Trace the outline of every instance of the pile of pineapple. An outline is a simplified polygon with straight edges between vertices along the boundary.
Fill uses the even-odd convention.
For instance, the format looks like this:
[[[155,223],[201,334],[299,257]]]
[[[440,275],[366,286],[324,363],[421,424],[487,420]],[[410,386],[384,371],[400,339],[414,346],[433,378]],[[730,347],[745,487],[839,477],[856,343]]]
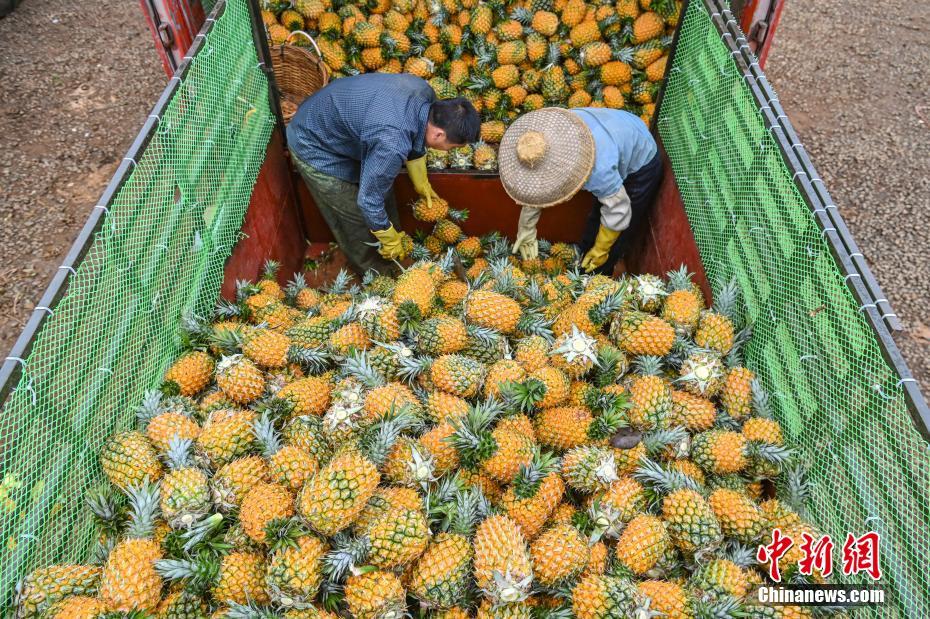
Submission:
[[[509,255],[506,238],[466,238],[436,203],[416,206],[417,216],[438,222],[432,235],[414,248],[416,262],[395,278],[371,273],[358,282],[343,271],[326,289],[310,289],[300,273],[282,290],[272,262],[256,283],[240,282],[236,301],[220,303],[213,321],[185,318],[184,351],[138,408],[138,426],[107,438],[99,462],[111,485],[91,494],[89,505],[100,532],[94,563],[45,567],[27,576],[17,589],[17,618],[71,619],[123,615],[175,618],[398,619],[407,614],[439,618],[804,617],[807,609],[759,607],[752,592],[767,579],[754,554],[775,526],[795,540],[815,529],[803,520],[806,480],[771,413],[767,395],[739,355],[750,333],[737,319],[738,289],[726,284],[710,310],[686,270],[616,279],[578,273],[574,246],[542,242],[541,258],[524,262]],[[797,544],[780,563],[785,577],[799,581]]]
[[[309,45],[309,40],[295,30],[313,35],[334,78],[365,72],[410,73],[428,80],[439,98],[468,97],[482,115],[481,144],[467,146],[450,154],[431,152],[431,165],[434,169],[457,168],[497,169],[494,145],[499,143],[508,124],[521,113],[547,106],[625,108],[650,123],[659,86],[664,76],[670,40],[680,16],[682,0],[369,0],[360,3],[333,0],[265,0],[263,16],[271,44]]]

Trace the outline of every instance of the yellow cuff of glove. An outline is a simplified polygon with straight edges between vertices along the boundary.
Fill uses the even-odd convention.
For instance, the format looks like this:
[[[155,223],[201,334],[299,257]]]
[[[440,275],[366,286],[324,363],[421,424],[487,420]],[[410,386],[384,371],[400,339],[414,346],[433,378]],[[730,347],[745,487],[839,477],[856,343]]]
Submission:
[[[426,200],[428,207],[432,207],[432,198],[439,197],[432,188],[428,179],[427,164],[427,156],[422,157],[414,160],[407,161],[406,165],[411,182],[417,194],[421,196]]]
[[[380,243],[379,254],[384,258],[390,260],[396,260],[403,259],[412,249],[412,240],[406,233],[397,231],[393,225],[384,230],[371,231]]]
[[[581,266],[587,273],[603,265],[606,261],[610,250],[613,245],[620,236],[620,231],[614,231],[606,228],[602,225],[599,229],[596,239],[592,248],[587,252],[582,261]]]

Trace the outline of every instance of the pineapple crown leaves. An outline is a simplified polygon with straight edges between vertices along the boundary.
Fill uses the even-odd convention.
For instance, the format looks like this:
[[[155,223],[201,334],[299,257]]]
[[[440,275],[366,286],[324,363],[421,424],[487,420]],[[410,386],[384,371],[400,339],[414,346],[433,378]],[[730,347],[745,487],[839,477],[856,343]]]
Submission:
[[[548,300],[536,280],[531,280],[521,291],[521,298],[526,301],[531,308],[543,308],[548,304]]]
[[[251,602],[247,604],[240,604],[235,602],[229,601],[227,610],[225,612],[226,619],[281,619],[284,615],[271,607],[261,606]]]
[[[732,279],[723,283],[719,286],[719,291],[715,296],[713,307],[713,311],[728,318],[736,325],[737,321],[737,306],[740,299],[740,289],[736,279]]]
[[[270,259],[265,261],[263,268],[262,279],[269,280],[274,280],[277,276],[277,274],[280,268],[280,262]]]
[[[704,619],[732,619],[736,617],[748,616],[745,612],[741,601],[729,595],[721,596],[703,596],[693,601],[693,609],[697,618]]]
[[[90,563],[94,565],[105,565],[110,554],[118,542],[118,536],[112,536],[107,534],[98,539],[91,550]]]
[[[276,429],[269,410],[265,410],[258,419],[253,422],[253,433],[261,447],[263,455],[267,458],[270,458],[280,450],[282,445],[279,434]]]
[[[342,364],[343,375],[357,379],[367,388],[372,389],[382,386],[387,383],[385,377],[379,372],[369,363],[367,353],[363,351],[352,351],[346,357]]]
[[[727,367],[735,367],[744,365],[744,360],[743,351],[745,346],[752,337],[753,329],[752,323],[737,331],[735,336],[732,348],[727,354],[725,358],[725,363]]]
[[[114,491],[109,487],[101,487],[88,493],[86,500],[88,507],[99,530],[108,538],[118,538],[123,520],[125,517],[127,504],[126,495]]]
[[[289,362],[298,364],[304,370],[312,374],[319,374],[328,369],[332,359],[331,353],[324,348],[320,347],[306,347],[291,345],[287,352],[287,358]]]
[[[337,275],[331,283],[323,288],[326,293],[337,295],[351,293],[352,283],[352,276],[346,269],[341,269]]]
[[[535,410],[537,404],[545,397],[546,389],[545,384],[541,381],[533,377],[522,382],[508,381],[500,385],[499,389],[503,404],[506,409],[510,411],[529,413]]]
[[[273,430],[274,424],[282,420],[287,419],[292,415],[295,407],[295,401],[293,396],[283,397],[279,397],[278,394],[261,399],[250,407],[262,416],[267,415],[271,421]],[[257,436],[257,431],[253,425],[253,431]]]
[[[757,377],[750,382],[750,386],[752,397],[752,406],[753,410],[758,417],[769,419],[773,419],[773,412],[769,394]]]
[[[626,365],[626,359],[624,353],[619,349],[614,346],[601,346],[597,352],[597,361],[593,381],[597,387],[602,388],[616,383],[620,376]]]
[[[231,328],[223,328],[214,330],[210,333],[209,338],[210,344],[216,348],[224,355],[229,355],[241,352],[245,337],[239,329]]]
[[[621,512],[609,504],[602,503],[599,499],[595,499],[586,512],[578,512],[573,518],[573,524],[583,534],[587,535],[589,544],[592,545],[604,538],[619,538],[625,526]]]
[[[189,559],[160,559],[155,562],[155,570],[163,578],[170,581],[184,580],[187,589],[196,593],[206,592],[218,580],[220,572],[220,564],[207,555],[199,555]]]
[[[242,279],[236,281],[235,285],[236,289],[236,297],[237,301],[243,301],[247,298],[261,292],[261,289],[255,284],[247,280],[240,280]]]
[[[300,292],[308,288],[305,277],[303,273],[295,273],[291,280],[287,284],[285,288],[285,298],[289,303],[293,303]]]
[[[730,539],[725,541],[721,549],[723,556],[738,566],[744,568],[748,568],[757,564],[756,556],[757,554],[756,548],[741,543],[735,540]]]
[[[703,487],[691,477],[678,471],[670,470],[650,459],[644,457],[632,475],[634,479],[651,488],[661,495],[669,494],[677,490],[688,489],[701,493],[704,491]]]
[[[543,605],[539,605],[532,607],[531,612],[532,619],[571,619],[575,616],[570,604],[563,604],[553,607],[547,607]],[[558,595],[564,599],[570,599],[570,592],[566,591],[567,595]]]
[[[809,478],[809,466],[804,462],[795,462],[785,468],[782,475],[776,481],[776,497],[785,503],[806,520],[808,511],[807,506],[810,500],[812,484]]]
[[[482,462],[494,454],[497,449],[497,445],[491,433],[491,427],[494,422],[503,412],[501,405],[493,399],[471,405],[464,417],[452,421],[455,432],[448,439],[458,452],[463,465],[469,469],[474,469]]]
[[[761,443],[751,442],[748,447],[748,454],[751,458],[755,458],[768,463],[779,465],[783,465],[789,462],[795,455],[795,451],[788,447]]]
[[[176,435],[170,439],[168,449],[165,458],[166,463],[170,469],[174,471],[183,469],[192,466],[193,462],[193,440]]]
[[[423,422],[411,412],[411,405],[405,404],[397,409],[392,405],[390,411],[381,420],[362,431],[358,443],[360,452],[373,463],[378,466],[383,464],[395,443],[405,431],[417,429]]]
[[[180,326],[181,340],[182,348],[186,350],[205,350],[209,344],[209,337],[210,329],[206,321],[188,310],[185,310],[181,317]]]
[[[717,429],[727,430],[737,432],[741,432],[741,426],[740,422],[736,420],[723,408],[718,408],[715,420],[714,421],[714,428]]]
[[[302,537],[309,535],[310,531],[299,518],[276,518],[267,523],[265,527],[266,541],[269,547],[273,552],[277,550],[289,547],[294,548],[298,546],[298,540]]]
[[[435,493],[430,492],[427,497],[428,510],[432,524],[438,530],[462,535],[469,538],[473,536],[478,523],[483,520],[491,514],[492,508],[488,500],[479,488],[475,486],[466,486],[457,474],[450,478],[444,478],[441,482]]]
[[[189,528],[172,530],[166,537],[163,545],[169,557],[189,557],[194,555],[218,557],[228,552],[231,546],[224,541],[225,523],[223,515],[218,513],[206,516],[199,521],[192,523]]]
[[[323,560],[323,573],[330,582],[340,582],[361,563],[366,560],[370,551],[370,543],[366,535],[355,537],[344,531],[336,534],[331,540],[331,550],[326,553]]]
[[[538,447],[534,447],[532,461],[528,464],[521,464],[518,472],[513,481],[514,492],[517,498],[522,499],[530,498],[536,495],[543,480],[550,474],[561,469],[561,462],[559,458],[549,451],[540,450]]]
[[[636,358],[633,362],[633,366],[637,373],[643,376],[658,376],[662,374],[663,359],[661,357],[649,355],[643,355]]]
[[[528,336],[533,335],[542,337],[548,342],[552,342],[555,338],[551,327],[554,323],[554,320],[548,319],[535,309],[526,309],[522,314],[517,324],[517,330]]]
[[[677,291],[690,289],[692,282],[692,275],[688,270],[686,265],[682,264],[678,269],[669,271],[666,275],[668,281],[667,284],[668,291]]]
[[[690,435],[685,428],[681,426],[677,427],[657,430],[644,434],[642,440],[643,444],[647,452],[651,456],[657,456],[663,451],[669,448],[674,448],[676,455],[683,457],[687,456],[690,450]]]
[[[163,403],[163,395],[161,391],[153,389],[145,392],[141,403],[136,409],[136,415],[140,422],[146,424],[167,410]]]
[[[601,411],[589,426],[587,434],[592,441],[600,441],[608,439],[620,429],[629,425],[626,411],[629,406],[626,397],[613,394],[599,393],[599,400],[594,408]],[[612,402],[608,404],[600,402],[601,397]]]
[[[160,488],[158,482],[152,483],[146,477],[141,484],[128,486],[125,491],[129,498],[129,518],[125,530],[126,538],[149,539],[154,532],[155,520],[159,512]]]

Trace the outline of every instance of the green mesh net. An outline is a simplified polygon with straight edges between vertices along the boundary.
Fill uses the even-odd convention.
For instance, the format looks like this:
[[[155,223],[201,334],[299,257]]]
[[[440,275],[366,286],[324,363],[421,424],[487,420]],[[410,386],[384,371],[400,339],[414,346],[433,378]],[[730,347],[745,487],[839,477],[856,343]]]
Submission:
[[[839,549],[848,532],[859,534],[873,530],[881,534],[882,581],[891,599],[888,606],[874,610],[874,616],[930,617],[930,572],[927,567],[927,549],[930,544],[930,450],[912,425],[897,375],[884,360],[874,332],[864,319],[835,262],[810,209],[796,186],[741,74],[702,2],[692,1],[685,17],[657,125],[670,159],[709,280],[736,278],[742,287],[747,312],[755,327],[746,361],[773,394],[774,406],[790,440],[809,460],[814,484],[810,515],[825,533],[831,534]]]
[[[235,244],[274,122],[268,103],[268,82],[258,66],[245,0],[231,0],[209,34],[163,113],[150,142],[110,204],[101,228],[25,361],[22,379],[0,413],[0,608],[9,608],[17,580],[39,565],[87,560],[95,535],[84,501],[87,491],[103,479],[96,457],[103,440],[115,431],[131,426],[144,390],[156,384],[180,347],[179,322],[184,311],[209,312],[217,300],[225,261]]]

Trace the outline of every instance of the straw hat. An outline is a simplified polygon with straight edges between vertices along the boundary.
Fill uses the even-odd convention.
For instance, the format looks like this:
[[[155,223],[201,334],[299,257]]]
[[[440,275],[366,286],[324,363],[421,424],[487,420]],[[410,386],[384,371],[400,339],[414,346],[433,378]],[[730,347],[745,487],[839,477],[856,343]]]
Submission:
[[[545,108],[522,115],[508,128],[500,144],[498,162],[500,178],[508,195],[520,205],[541,208],[552,206],[568,200],[581,189],[591,173],[595,158],[595,147],[592,134],[583,121],[571,111],[559,108]]]

